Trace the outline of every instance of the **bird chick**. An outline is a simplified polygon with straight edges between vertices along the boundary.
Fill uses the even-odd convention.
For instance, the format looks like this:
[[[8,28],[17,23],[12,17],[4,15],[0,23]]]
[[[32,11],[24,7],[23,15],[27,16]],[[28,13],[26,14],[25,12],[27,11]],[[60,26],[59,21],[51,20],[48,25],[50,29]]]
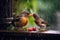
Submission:
[[[33,15],[33,16],[35,20],[34,20],[36,24],[40,27],[43,27],[45,25],[46,27],[47,25],[47,24],[43,19],[38,16],[40,15],[34,14]],[[44,25],[42,25],[43,23]]]

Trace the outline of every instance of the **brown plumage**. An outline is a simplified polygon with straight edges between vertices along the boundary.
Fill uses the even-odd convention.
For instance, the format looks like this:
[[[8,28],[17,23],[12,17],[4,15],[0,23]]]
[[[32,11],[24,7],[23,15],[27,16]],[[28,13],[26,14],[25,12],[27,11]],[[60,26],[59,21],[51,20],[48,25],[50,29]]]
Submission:
[[[34,14],[33,13],[34,20],[35,18],[35,23],[40,27],[45,26],[41,24],[45,24],[47,27],[47,24],[43,19],[38,16],[40,15]]]
[[[19,27],[22,27],[26,25],[27,25],[28,21],[28,18],[26,17],[21,17],[17,23],[16,21],[16,25]]]
[[[25,11],[21,12],[17,17],[17,18],[12,21],[12,24],[17,27],[22,27],[26,25],[27,25],[28,21],[28,18],[29,12]]]

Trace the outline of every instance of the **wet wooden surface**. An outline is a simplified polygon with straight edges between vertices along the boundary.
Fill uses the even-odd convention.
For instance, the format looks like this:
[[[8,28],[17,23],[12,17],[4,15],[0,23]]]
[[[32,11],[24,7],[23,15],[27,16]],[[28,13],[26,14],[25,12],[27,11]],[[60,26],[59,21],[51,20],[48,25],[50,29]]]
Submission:
[[[56,39],[56,40],[60,39],[59,36],[60,38],[60,34],[55,34],[47,33],[35,32],[20,32],[12,31],[0,30],[0,40],[49,40],[54,39],[52,40]]]

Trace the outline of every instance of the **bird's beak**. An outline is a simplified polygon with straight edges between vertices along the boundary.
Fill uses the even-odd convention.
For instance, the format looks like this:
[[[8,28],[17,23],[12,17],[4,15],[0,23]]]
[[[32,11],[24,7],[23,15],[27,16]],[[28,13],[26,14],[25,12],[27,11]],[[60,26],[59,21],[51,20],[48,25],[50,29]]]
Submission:
[[[32,16],[34,15],[30,13],[29,16],[33,17]]]

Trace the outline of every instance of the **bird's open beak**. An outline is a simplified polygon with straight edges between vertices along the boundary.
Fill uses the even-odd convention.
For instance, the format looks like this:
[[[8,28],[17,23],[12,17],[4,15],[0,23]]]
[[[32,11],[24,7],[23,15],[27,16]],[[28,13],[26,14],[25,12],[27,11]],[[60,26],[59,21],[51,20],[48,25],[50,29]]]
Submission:
[[[34,15],[30,13],[29,16],[33,17],[32,16]]]

